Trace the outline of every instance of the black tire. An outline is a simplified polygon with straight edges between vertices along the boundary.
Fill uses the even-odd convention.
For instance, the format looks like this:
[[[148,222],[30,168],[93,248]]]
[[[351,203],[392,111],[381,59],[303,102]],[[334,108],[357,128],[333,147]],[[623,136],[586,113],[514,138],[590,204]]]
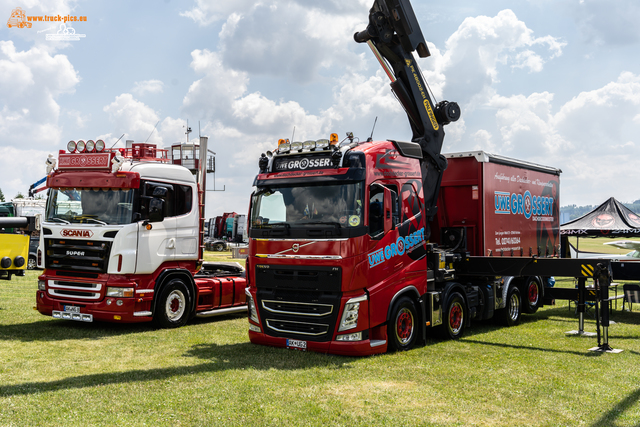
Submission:
[[[506,307],[497,311],[497,319],[506,326],[514,326],[520,323],[521,315],[521,309],[522,307],[520,291],[517,287],[511,286],[508,292],[506,302]]]
[[[536,312],[539,306],[542,295],[542,286],[538,278],[533,277],[529,279],[524,289],[523,295],[522,308],[522,312],[529,314],[532,314]]]
[[[443,324],[440,329],[440,333],[443,338],[450,339],[458,339],[463,335],[468,312],[465,301],[461,294],[457,292],[453,292],[449,296],[443,312]]]
[[[27,267],[28,270],[33,270],[37,268],[37,261],[35,257],[33,256],[29,256]]]
[[[154,314],[154,321],[159,327],[166,328],[174,328],[184,326],[189,319],[191,302],[191,298],[190,293],[187,287],[181,279],[172,279],[162,290],[156,302]]]
[[[221,243],[216,243],[218,244],[214,244],[213,247],[214,251],[216,251],[220,252],[224,250],[224,245]]]
[[[419,327],[417,311],[413,302],[409,297],[401,297],[392,307],[389,323],[387,329],[387,333],[389,340],[389,346],[392,351],[405,351],[413,348],[417,340]]]

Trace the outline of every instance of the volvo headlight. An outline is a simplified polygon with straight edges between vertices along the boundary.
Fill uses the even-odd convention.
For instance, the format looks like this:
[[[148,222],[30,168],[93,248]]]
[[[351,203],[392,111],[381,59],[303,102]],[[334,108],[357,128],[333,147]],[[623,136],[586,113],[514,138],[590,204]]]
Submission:
[[[106,294],[107,297],[133,297],[134,295],[134,288],[130,287],[129,288],[115,287],[107,287]]]
[[[354,332],[356,333],[352,333],[341,335],[336,336],[336,341],[361,341],[362,339],[362,332]]]
[[[367,300],[367,296],[366,294],[359,297],[353,298],[350,299],[346,302],[341,321],[338,331],[343,331],[355,328],[357,326],[359,314],[360,303]]]
[[[256,307],[253,298],[250,293],[248,288],[245,288],[245,293],[247,297],[247,302],[249,310],[249,319],[257,324],[259,324]]]

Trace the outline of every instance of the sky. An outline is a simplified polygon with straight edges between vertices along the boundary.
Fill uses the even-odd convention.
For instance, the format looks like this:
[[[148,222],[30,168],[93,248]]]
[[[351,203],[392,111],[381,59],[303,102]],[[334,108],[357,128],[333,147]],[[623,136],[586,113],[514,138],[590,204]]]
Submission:
[[[209,136],[209,149],[216,153],[216,175],[209,178],[207,198],[207,217],[229,212],[246,213],[260,154],[276,147],[278,138],[301,140],[326,138],[335,131],[342,139],[349,131],[362,141],[369,137],[377,117],[373,139],[411,140],[411,133],[406,116],[389,89],[389,82],[367,45],[353,42],[353,33],[365,29],[372,0],[208,0],[176,1],[0,0],[0,18],[8,21],[14,8],[21,7],[28,16],[75,17],[77,21],[64,24],[74,29],[77,40],[54,40],[64,22],[34,22],[31,28],[0,26],[0,188],[7,199],[28,192],[29,186],[44,177],[46,156],[64,149],[68,140],[104,139],[108,146],[124,146],[123,140],[154,143],[163,148],[186,139],[187,122],[193,130],[190,137]],[[458,101],[462,119],[445,127],[444,152],[480,150],[562,169],[560,205],[597,205],[612,196],[625,203],[640,199],[638,159],[640,155],[640,5],[636,0],[496,0],[443,2],[411,0],[432,56],[417,60],[436,100]]]

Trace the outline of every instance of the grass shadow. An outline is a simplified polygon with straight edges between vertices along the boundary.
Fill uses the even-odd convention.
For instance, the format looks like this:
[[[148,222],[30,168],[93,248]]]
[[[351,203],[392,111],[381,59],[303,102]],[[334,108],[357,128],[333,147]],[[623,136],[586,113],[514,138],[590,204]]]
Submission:
[[[590,426],[593,427],[607,427],[615,425],[615,421],[623,415],[627,411],[634,406],[640,401],[640,387],[631,393],[603,415]],[[640,426],[640,423],[636,423],[636,426]]]
[[[341,356],[329,356],[318,353],[306,353],[290,350],[256,345],[249,343],[239,343],[226,345],[206,344],[196,345],[186,352],[187,356],[206,361],[197,365],[149,369],[136,369],[120,372],[116,372],[82,375],[52,381],[32,382],[10,385],[0,385],[0,397],[6,397],[26,395],[64,390],[79,389],[115,384],[129,384],[168,379],[192,375],[199,375],[230,370],[242,370],[246,369],[265,370],[273,369],[285,371],[321,367],[328,367],[334,369],[352,369],[348,362],[355,359]]]
[[[94,322],[88,323],[49,318],[29,323],[0,325],[0,341],[4,340],[9,341],[13,340],[27,342],[41,341],[45,342],[81,339],[98,339],[133,334],[144,333],[159,329],[151,322],[123,324],[106,322]],[[233,319],[246,316],[246,314],[230,314],[206,318],[195,318],[190,321],[183,328]]]

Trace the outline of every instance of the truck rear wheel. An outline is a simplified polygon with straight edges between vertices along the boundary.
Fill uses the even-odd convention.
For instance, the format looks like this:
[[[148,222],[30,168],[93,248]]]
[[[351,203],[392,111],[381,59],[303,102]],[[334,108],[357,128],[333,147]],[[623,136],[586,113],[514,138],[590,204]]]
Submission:
[[[456,339],[460,338],[464,332],[467,313],[467,309],[465,301],[461,294],[457,292],[453,292],[449,297],[446,305],[446,309],[444,312],[443,324],[440,331],[443,338]]]
[[[542,291],[540,282],[538,278],[531,278],[527,283],[524,294],[524,298],[522,306],[522,311],[529,314],[533,314],[537,311],[539,302],[542,294],[541,291]]]
[[[178,279],[172,279],[162,290],[156,304],[154,315],[154,320],[157,325],[164,328],[175,328],[185,325],[189,317],[190,295],[186,286],[182,280]]]
[[[507,297],[506,304],[505,308],[501,309],[497,311],[498,315],[498,319],[507,326],[514,326],[519,324],[521,316],[521,298],[519,289],[515,286],[511,286],[508,292]]]
[[[418,335],[417,331],[418,321],[416,308],[412,300],[407,297],[401,297],[394,305],[392,310],[388,327],[389,345],[392,350],[397,351],[405,351],[411,349],[415,344]]]

